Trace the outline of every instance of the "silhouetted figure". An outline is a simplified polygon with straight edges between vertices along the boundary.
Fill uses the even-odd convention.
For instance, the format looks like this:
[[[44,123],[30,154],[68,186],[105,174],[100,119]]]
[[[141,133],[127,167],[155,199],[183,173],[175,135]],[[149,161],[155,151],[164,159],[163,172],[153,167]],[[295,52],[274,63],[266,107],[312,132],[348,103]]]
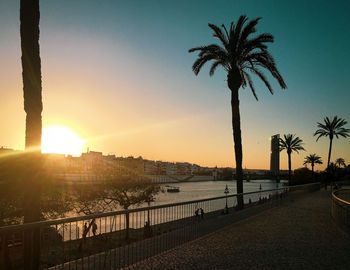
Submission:
[[[199,209],[196,209],[195,212],[195,216],[197,220],[199,216]]]
[[[56,256],[54,252],[55,251],[51,251],[48,257],[48,267],[52,267],[56,265]]]
[[[203,208],[200,208],[200,213],[201,219],[204,219],[204,212]]]
[[[148,221],[145,222],[144,231],[144,236],[145,238],[150,237],[152,236],[152,232],[151,227]]]
[[[85,221],[83,232],[83,237],[85,238],[87,236],[88,232],[88,227],[86,222]]]
[[[97,226],[96,222],[94,221],[93,220],[92,229],[93,235],[96,236]]]

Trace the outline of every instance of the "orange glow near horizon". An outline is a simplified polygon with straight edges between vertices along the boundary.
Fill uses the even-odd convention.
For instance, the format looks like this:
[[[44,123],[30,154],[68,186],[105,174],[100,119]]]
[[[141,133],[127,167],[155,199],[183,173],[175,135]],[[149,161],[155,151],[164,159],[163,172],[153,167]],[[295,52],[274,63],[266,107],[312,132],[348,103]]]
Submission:
[[[42,137],[42,153],[52,153],[79,156],[81,155],[84,145],[86,141],[84,139],[80,138],[78,134],[77,134],[68,127],[56,125],[51,125],[53,126],[48,126],[43,128]]]

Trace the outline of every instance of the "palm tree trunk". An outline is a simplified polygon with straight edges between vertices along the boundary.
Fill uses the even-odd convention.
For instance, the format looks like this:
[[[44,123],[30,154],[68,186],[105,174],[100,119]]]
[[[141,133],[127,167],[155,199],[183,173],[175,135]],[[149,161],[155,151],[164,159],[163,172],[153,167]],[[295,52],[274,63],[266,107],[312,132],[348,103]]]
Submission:
[[[239,88],[241,84],[240,77],[234,74],[228,74],[228,85],[231,91],[231,98],[232,120],[234,147],[235,153],[236,169],[237,193],[239,194],[243,193],[243,181],[242,158],[242,148],[241,133],[240,122],[239,101],[238,94]],[[244,208],[244,203],[243,196],[237,196],[237,207],[239,210]]]
[[[26,123],[25,146],[27,151],[25,164],[23,173],[24,187],[24,222],[32,222],[40,219],[40,204],[39,206],[40,196],[39,173],[41,161],[40,154],[42,121],[41,117],[42,107],[41,65],[39,49],[39,22],[40,18],[39,5],[39,0],[20,0],[20,30],[22,57],[22,70],[24,101],[24,109],[26,113]],[[40,233],[39,228],[30,231],[26,231],[24,237],[24,261],[26,269],[38,269],[40,261]]]
[[[330,138],[330,142],[329,151],[327,165],[327,171],[329,168],[330,160],[331,156],[332,146],[332,142],[333,138]]]
[[[291,183],[291,153],[287,153],[288,155],[288,184],[290,187]]]
[[[312,176],[313,182],[315,180],[314,177],[314,164],[311,164],[312,168]]]

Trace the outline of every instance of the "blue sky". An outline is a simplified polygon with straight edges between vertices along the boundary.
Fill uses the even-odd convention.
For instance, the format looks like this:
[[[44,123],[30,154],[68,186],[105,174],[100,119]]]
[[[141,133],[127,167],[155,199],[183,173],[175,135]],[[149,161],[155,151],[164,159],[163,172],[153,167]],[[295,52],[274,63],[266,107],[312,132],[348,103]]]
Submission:
[[[255,81],[259,102],[255,101],[248,89],[240,91],[244,158],[244,167],[269,168],[269,136],[278,133],[297,133],[305,142],[305,148],[311,153],[315,152],[327,160],[328,141],[324,139],[316,144],[312,134],[323,117],[337,115],[350,121],[349,98],[349,66],[350,18],[348,14],[350,3],[346,1],[288,1],[96,1],[84,0],[65,1],[41,0],[41,35],[40,39],[43,75],[44,110],[43,115],[44,125],[59,123],[72,127],[90,142],[88,147],[105,152],[114,152],[118,155],[142,155],[149,158],[176,161],[188,161],[211,166],[216,164],[226,166],[234,163],[233,153],[230,102],[225,73],[219,69],[212,79],[205,67],[196,78],[190,68],[196,56],[187,52],[189,48],[216,42],[207,24],[228,24],[244,13],[250,18],[263,17],[257,28],[259,33],[268,31],[274,35],[276,42],[269,47],[288,86],[288,90],[281,90],[270,76],[275,93],[272,97],[262,83]],[[1,132],[0,144],[18,148],[23,147],[24,117],[21,96],[21,76],[19,37],[19,1],[2,0],[0,4],[0,27],[2,36],[0,40],[0,97],[8,101],[0,110],[0,115],[12,115],[0,118],[0,125],[9,127],[13,132]],[[334,147],[334,158],[341,156],[350,162],[350,151],[349,140],[338,140]],[[300,167],[305,154],[294,157],[293,167]],[[286,167],[286,162],[282,159],[282,167]]]

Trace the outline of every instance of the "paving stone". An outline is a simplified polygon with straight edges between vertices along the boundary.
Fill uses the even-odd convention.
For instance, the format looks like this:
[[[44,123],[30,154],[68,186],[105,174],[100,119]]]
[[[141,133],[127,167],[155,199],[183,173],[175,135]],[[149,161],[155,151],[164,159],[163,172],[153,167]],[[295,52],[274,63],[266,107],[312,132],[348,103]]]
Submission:
[[[350,270],[350,239],[349,235],[340,230],[332,220],[330,214],[330,193],[326,191],[317,191],[265,211],[260,214],[230,225],[220,230],[156,256],[146,260],[134,266],[133,269],[260,269],[339,269]]]

